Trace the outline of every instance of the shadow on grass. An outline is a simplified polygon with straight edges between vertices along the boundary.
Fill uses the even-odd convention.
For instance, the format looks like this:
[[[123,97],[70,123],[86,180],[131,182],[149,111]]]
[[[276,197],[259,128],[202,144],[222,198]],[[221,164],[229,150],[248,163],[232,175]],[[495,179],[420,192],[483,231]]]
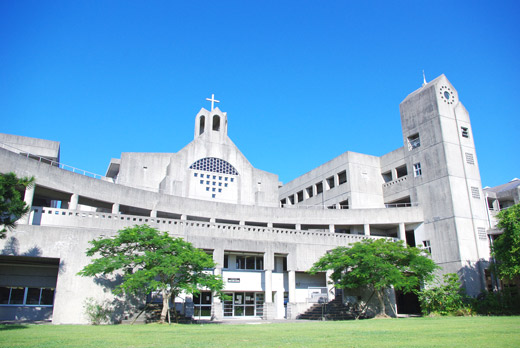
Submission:
[[[0,324],[0,331],[7,331],[12,330],[25,329],[29,327],[27,325],[13,324]]]

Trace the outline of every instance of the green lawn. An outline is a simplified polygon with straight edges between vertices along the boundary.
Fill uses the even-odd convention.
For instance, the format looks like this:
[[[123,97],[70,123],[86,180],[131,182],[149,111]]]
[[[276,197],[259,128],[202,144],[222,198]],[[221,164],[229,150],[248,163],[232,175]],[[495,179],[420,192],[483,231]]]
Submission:
[[[0,347],[106,347],[110,348],[123,347],[473,347],[520,347],[520,317],[445,317],[435,318],[380,319],[354,321],[332,322],[301,322],[293,323],[225,325],[214,324],[196,325],[126,325],[106,326],[0,325]]]

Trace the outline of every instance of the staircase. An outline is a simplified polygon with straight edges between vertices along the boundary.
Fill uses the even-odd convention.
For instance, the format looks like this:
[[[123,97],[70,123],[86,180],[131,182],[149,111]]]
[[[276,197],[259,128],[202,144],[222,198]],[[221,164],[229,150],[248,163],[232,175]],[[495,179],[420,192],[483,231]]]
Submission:
[[[341,296],[337,296],[339,297],[327,303],[321,304],[315,304],[311,307],[305,312],[297,317],[297,319],[312,320],[333,320],[351,320],[356,319],[360,309],[354,309],[354,307],[350,305],[343,304]],[[359,317],[364,319],[364,316]]]

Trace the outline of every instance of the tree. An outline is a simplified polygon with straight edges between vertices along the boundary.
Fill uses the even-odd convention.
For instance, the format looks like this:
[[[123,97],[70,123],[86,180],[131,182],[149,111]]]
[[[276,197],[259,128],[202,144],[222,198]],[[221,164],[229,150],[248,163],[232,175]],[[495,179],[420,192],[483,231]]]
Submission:
[[[30,207],[24,202],[21,192],[25,189],[34,185],[34,177],[29,177],[19,178],[12,172],[10,173],[0,173],[0,224],[2,228],[0,231],[0,239],[5,238],[7,230],[13,230],[16,226],[16,221],[29,212]]]
[[[516,277],[520,276],[520,203],[513,206],[503,210],[497,215],[499,221],[497,225],[504,232],[493,242],[493,255],[496,260],[496,264],[500,278],[512,280]]]
[[[411,292],[426,281],[432,279],[434,270],[438,268],[432,260],[425,255],[423,251],[414,247],[405,247],[402,241],[393,241],[386,239],[366,239],[360,242],[355,243],[350,247],[337,247],[322,257],[313,266],[309,272],[314,273],[320,271],[333,270],[331,278],[337,288],[351,288],[368,287],[376,293],[380,304],[380,314],[385,315],[386,309],[384,302],[384,290],[391,286],[406,293]]]
[[[160,319],[163,323],[169,310],[169,303],[170,297],[174,300],[182,292],[190,294],[199,292],[199,288],[207,288],[217,293],[221,297],[224,284],[222,278],[204,270],[216,267],[212,257],[181,238],[173,238],[166,232],[160,232],[156,229],[145,225],[136,225],[120,230],[113,238],[102,238],[90,241],[93,247],[87,250],[87,256],[99,255],[100,257],[92,260],[90,264],[84,267],[78,274],[84,276],[108,275],[118,271],[123,273],[123,281],[112,290],[116,294],[124,293],[137,295],[150,293],[154,291],[161,291],[163,299],[163,306]]]

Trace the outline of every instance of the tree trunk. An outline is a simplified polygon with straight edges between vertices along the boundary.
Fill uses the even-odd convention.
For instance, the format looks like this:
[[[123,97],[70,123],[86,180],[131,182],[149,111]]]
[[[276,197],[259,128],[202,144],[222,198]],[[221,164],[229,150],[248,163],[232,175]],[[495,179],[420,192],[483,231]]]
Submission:
[[[167,314],[169,311],[169,293],[164,289],[162,290],[163,302],[163,306],[160,318],[160,323],[164,323],[166,319]]]
[[[380,303],[380,315],[386,316],[386,309],[384,301],[384,290],[376,290],[377,296]]]

